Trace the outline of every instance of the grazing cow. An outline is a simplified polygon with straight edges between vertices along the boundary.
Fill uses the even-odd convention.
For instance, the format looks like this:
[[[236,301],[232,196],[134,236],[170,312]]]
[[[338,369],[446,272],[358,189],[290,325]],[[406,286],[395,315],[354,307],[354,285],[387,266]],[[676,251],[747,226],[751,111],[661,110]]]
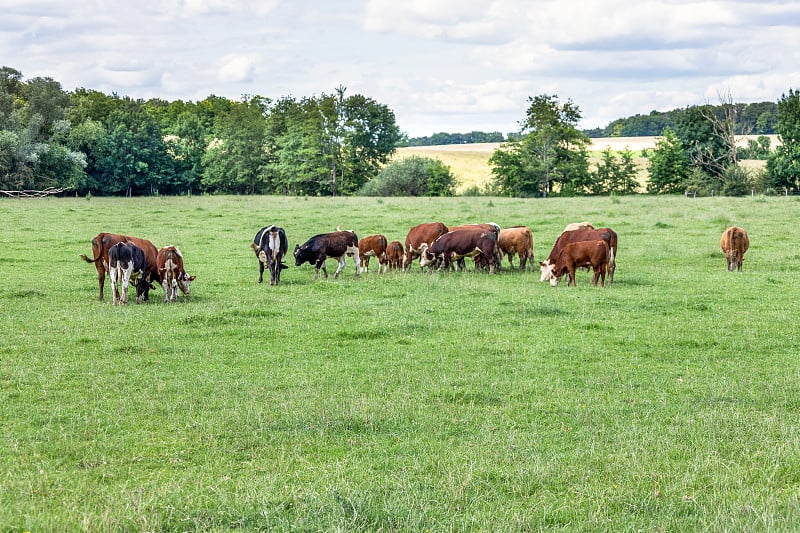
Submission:
[[[327,279],[328,276],[325,262],[327,258],[337,259],[339,265],[334,275],[336,279],[345,265],[345,255],[353,256],[355,267],[355,276],[359,277],[360,263],[357,235],[352,231],[337,231],[330,233],[316,235],[307,240],[302,246],[296,245],[294,252],[297,267],[307,262],[315,266],[314,280],[317,279],[320,268]]]
[[[145,286],[149,284],[144,275],[147,268],[144,251],[134,244],[127,242],[120,242],[108,248],[108,257],[109,275],[111,280],[114,305],[128,303],[128,285],[132,282],[136,288],[136,303],[140,303]],[[119,289],[120,285],[122,290],[120,297]]]
[[[749,237],[746,231],[742,228],[734,226],[726,229],[722,235],[720,241],[720,245],[726,257],[728,271],[732,271],[736,270],[741,271],[745,253],[749,247]]]
[[[399,241],[392,241],[387,246],[386,252],[388,267],[392,269],[398,270],[402,268],[404,253],[403,244]]]
[[[379,274],[388,270],[388,261],[386,253],[387,249],[387,240],[385,236],[378,234],[374,235],[369,235],[358,240],[359,255],[362,272],[367,272],[370,259],[370,257],[376,257],[379,263],[378,272]]]
[[[177,301],[179,288],[184,294],[188,295],[190,291],[191,282],[195,280],[197,276],[190,276],[185,272],[182,254],[177,247],[170,245],[161,248],[157,255],[157,268],[162,281],[162,287],[164,291],[164,302],[171,301]]]
[[[498,224],[491,222],[489,223],[471,223],[454,226],[448,228],[449,232],[462,229],[480,229],[495,233],[496,241],[499,241],[499,236],[501,229]],[[496,267],[500,270],[503,254],[498,242],[493,253]],[[483,259],[483,255],[477,255],[474,258],[476,268],[485,268],[488,266],[487,262]],[[465,270],[465,262],[463,258],[458,260],[458,269]]]
[[[573,223],[568,224],[563,231],[572,231],[582,229],[594,229],[594,227],[588,220],[583,222]]]
[[[541,269],[541,276],[540,281],[544,282],[549,279],[551,271],[563,247],[570,243],[576,242],[602,240],[608,244],[609,248],[609,256],[608,267],[609,283],[612,284],[614,275],[616,258],[618,249],[617,240],[617,235],[611,228],[602,228],[598,229],[581,229],[563,232],[556,241],[547,259],[540,263]],[[591,266],[586,264],[578,266],[586,267]]]
[[[488,266],[491,273],[495,272],[496,265],[494,252],[497,245],[496,232],[479,229],[458,229],[443,234],[429,246],[423,242],[420,258],[420,266],[423,267],[430,264],[439,264],[439,270],[449,270],[453,261],[466,257],[481,258]]]
[[[157,249],[150,240],[129,236],[102,232],[92,239],[93,258],[91,259],[83,254],[79,255],[84,261],[95,264],[98,273],[99,295],[99,300],[103,301],[105,276],[109,268],[108,249],[120,242],[130,242],[136,245],[144,252],[147,268],[144,278],[148,281],[161,283],[156,264]],[[152,287],[148,284],[145,288],[143,298],[146,302],[149,298],[149,291]],[[119,294],[115,293],[115,297],[119,298]]]
[[[420,257],[423,244],[430,246],[434,240],[448,231],[447,226],[440,222],[433,222],[431,223],[425,223],[412,227],[409,231],[405,241],[405,253],[403,261],[403,267],[406,271],[410,270],[411,264],[414,258]]]
[[[515,254],[519,255],[520,261],[519,271],[524,271],[526,266],[526,262],[530,260],[530,268],[533,268],[533,260],[534,256],[533,249],[533,237],[530,228],[526,226],[514,226],[516,227],[505,228],[500,231],[498,240],[498,244],[501,250],[508,258],[510,267],[514,269],[513,260]]]
[[[568,285],[575,286],[575,269],[587,264],[591,265],[594,273],[591,285],[597,286],[598,277],[601,277],[601,286],[604,287],[605,279],[610,257],[610,248],[604,239],[596,241],[582,241],[570,243],[563,247],[549,275],[550,285],[555,287],[562,276],[567,273],[569,277]]]
[[[284,229],[273,225],[259,229],[255,236],[253,244],[251,246],[255,253],[259,261],[259,283],[263,283],[263,274],[266,265],[270,273],[270,285],[276,285],[279,283],[281,270],[289,267],[282,261],[288,251],[288,241]]]

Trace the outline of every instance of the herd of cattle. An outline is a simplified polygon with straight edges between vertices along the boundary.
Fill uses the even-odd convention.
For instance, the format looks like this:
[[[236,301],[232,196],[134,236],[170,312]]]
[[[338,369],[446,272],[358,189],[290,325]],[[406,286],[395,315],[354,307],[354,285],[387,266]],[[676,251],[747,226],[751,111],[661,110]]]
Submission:
[[[294,249],[295,265],[300,266],[307,262],[314,265],[314,281],[318,278],[320,269],[327,278],[326,260],[335,259],[338,263],[334,278],[344,269],[346,256],[351,256],[355,264],[355,276],[368,270],[370,257],[377,258],[379,274],[391,269],[409,271],[414,260],[419,258],[419,268],[431,270],[464,270],[466,258],[472,258],[476,269],[496,273],[505,257],[513,270],[515,255],[519,258],[519,271],[533,267],[533,234],[528,226],[501,228],[495,223],[470,224],[448,227],[440,221],[413,226],[406,236],[405,245],[399,241],[388,242],[384,235],[372,235],[359,239],[353,230],[342,230],[316,235]],[[158,250],[149,240],[111,233],[101,233],[92,240],[93,257],[80,256],[87,262],[96,264],[100,293],[99,300],[103,299],[106,272],[111,280],[114,304],[126,304],[129,283],[136,288],[136,303],[147,300],[154,281],[162,285],[165,302],[177,300],[179,289],[187,295],[194,277],[186,273],[181,252],[174,246],[166,246]],[[548,257],[539,263],[541,271],[540,282],[549,281],[553,287],[566,275],[569,285],[575,285],[575,271],[582,268],[593,270],[592,284],[605,286],[606,275],[613,284],[618,248],[617,234],[610,228],[594,228],[588,221],[568,225],[557,239]],[[251,246],[259,262],[259,283],[263,282],[264,270],[269,269],[270,285],[278,285],[282,269],[289,268],[283,260],[288,252],[288,240],[284,228],[271,225],[262,228],[257,232]],[[722,235],[720,245],[726,256],[729,271],[742,270],[742,262],[749,245],[749,237],[742,227],[729,227]]]

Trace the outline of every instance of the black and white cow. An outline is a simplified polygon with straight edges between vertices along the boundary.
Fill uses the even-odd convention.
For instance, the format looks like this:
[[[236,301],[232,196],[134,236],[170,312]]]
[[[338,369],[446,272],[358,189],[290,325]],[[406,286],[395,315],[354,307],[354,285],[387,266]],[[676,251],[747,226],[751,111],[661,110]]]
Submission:
[[[113,300],[114,305],[121,304],[127,304],[128,300],[127,295],[129,282],[136,286],[136,302],[140,303],[146,290],[151,284],[144,274],[148,270],[144,251],[133,243],[127,242],[120,242],[111,247],[108,252],[109,262],[109,268],[114,299]],[[122,292],[120,297],[119,290],[121,286]]]
[[[289,267],[282,261],[288,250],[288,241],[284,229],[273,225],[270,225],[259,230],[255,236],[253,244],[251,246],[255,253],[259,261],[259,283],[263,283],[263,276],[265,265],[269,268],[270,274],[270,285],[277,285],[280,280],[280,271]]]
[[[315,266],[314,280],[316,280],[320,269],[328,277],[325,261],[329,258],[338,260],[339,265],[334,275],[336,279],[345,265],[345,256],[349,255],[353,257],[355,265],[355,277],[359,276],[360,262],[357,235],[352,231],[337,231],[330,233],[317,235],[309,239],[301,246],[297,244],[294,253],[297,267],[308,261]]]

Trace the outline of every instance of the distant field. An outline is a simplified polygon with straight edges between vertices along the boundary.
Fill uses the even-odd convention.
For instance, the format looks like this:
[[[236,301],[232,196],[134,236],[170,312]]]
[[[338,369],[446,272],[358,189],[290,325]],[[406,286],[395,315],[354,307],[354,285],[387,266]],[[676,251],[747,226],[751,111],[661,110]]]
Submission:
[[[448,166],[458,179],[457,192],[462,192],[474,186],[482,188],[491,180],[491,168],[488,163],[489,159],[494,152],[502,143],[476,143],[477,144],[431,146],[399,148],[395,158],[400,159],[414,155],[438,159]],[[641,156],[641,150],[655,147],[657,137],[649,136],[647,137],[629,137],[593,138],[589,150],[591,154],[590,165],[596,165],[600,160],[600,153],[610,147],[612,151],[623,151],[627,149],[633,151],[636,156],[634,160],[639,169],[638,181],[644,186],[647,178],[647,159]],[[741,141],[742,146],[750,138],[757,136],[742,136]],[[771,136],[773,147],[777,142],[777,136]]]

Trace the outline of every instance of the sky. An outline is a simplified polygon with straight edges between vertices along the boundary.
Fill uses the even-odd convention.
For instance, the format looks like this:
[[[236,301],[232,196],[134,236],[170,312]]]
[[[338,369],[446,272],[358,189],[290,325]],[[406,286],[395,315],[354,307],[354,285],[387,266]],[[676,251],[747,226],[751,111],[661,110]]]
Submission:
[[[618,118],[709,103],[778,101],[784,93],[800,87],[800,2],[775,0],[740,1],[626,0],[223,0],[0,0],[0,65],[18,69],[26,80],[39,76],[54,78],[67,92],[81,87],[135,98],[198,101],[212,95],[238,100],[245,94],[271,98],[320,96],[345,86],[345,95],[361,94],[393,110],[399,129],[413,138],[440,132],[517,132],[531,97],[545,94],[572,101],[582,112],[581,128],[603,127]]]

